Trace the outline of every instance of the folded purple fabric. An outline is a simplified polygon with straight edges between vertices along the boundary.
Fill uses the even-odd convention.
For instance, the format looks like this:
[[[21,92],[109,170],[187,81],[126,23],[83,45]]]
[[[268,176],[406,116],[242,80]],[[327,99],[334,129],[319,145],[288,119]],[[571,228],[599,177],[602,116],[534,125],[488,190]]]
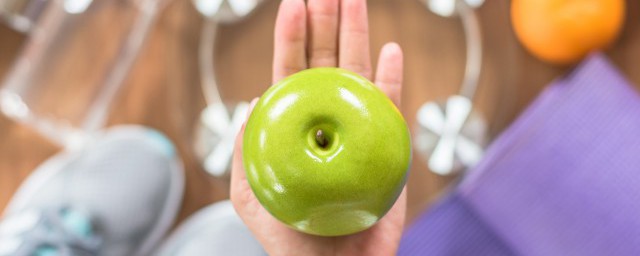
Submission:
[[[415,224],[406,231],[399,250],[399,255],[490,255],[494,256],[509,255],[513,255],[513,253],[474,212],[461,199],[457,194],[452,194],[434,206],[432,210],[425,216],[417,220]]]
[[[514,124],[493,143],[482,162],[477,166],[454,192],[460,199],[457,203],[475,216],[476,222],[484,224],[497,242],[485,243],[492,247],[501,243],[512,252],[519,255],[640,255],[640,96],[602,54],[595,54],[590,57],[572,74],[556,82],[545,91]],[[432,218],[436,209],[424,215],[404,236],[400,252],[419,251],[418,247],[429,247],[430,242],[423,239],[447,232],[466,232],[462,222],[453,223],[447,227],[429,228],[423,225],[427,219]],[[465,244],[464,240],[459,239],[447,244]],[[455,238],[464,234],[450,235]]]

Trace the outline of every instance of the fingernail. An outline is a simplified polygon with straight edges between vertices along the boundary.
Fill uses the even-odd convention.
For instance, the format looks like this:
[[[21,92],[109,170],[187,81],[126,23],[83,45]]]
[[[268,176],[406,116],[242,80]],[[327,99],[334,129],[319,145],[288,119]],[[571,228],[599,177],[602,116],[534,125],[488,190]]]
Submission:
[[[402,51],[401,47],[398,43],[394,42],[388,42],[390,43],[386,43],[383,47],[384,48],[388,51],[393,53],[400,52]]]

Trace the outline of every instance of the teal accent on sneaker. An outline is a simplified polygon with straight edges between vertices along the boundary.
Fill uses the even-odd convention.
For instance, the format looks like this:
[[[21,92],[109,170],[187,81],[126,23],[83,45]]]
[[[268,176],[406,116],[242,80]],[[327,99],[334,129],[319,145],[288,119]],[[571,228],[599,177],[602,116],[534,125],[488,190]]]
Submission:
[[[71,231],[80,236],[87,237],[93,235],[93,231],[90,216],[85,212],[71,209],[63,210],[62,216],[64,225]]]
[[[93,235],[93,230],[90,216],[86,212],[73,209],[64,209],[61,211],[62,223],[66,229],[72,232],[76,235],[83,237],[89,237]],[[50,246],[43,246],[35,250],[35,256],[58,256],[59,252],[57,248]]]
[[[35,256],[56,256],[58,255],[58,251],[55,248],[47,246],[41,248],[36,251]]]
[[[171,157],[175,155],[175,148],[172,143],[166,136],[159,132],[155,130],[148,130],[147,135],[156,141],[161,149],[162,149],[163,153]]]

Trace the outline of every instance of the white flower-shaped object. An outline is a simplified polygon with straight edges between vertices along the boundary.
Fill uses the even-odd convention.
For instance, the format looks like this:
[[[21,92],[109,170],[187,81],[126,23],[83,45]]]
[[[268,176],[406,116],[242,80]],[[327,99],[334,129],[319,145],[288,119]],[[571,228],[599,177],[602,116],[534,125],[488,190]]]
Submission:
[[[222,23],[232,23],[241,20],[252,12],[264,0],[193,0],[195,7],[200,13],[206,17],[214,19]]]
[[[199,126],[196,133],[195,142],[196,153],[202,161],[204,169],[213,176],[222,176],[228,173],[233,153],[235,139],[246,117],[249,106],[247,102],[242,102],[234,107],[232,113],[228,112],[226,107],[221,104],[217,104],[211,105],[202,111],[200,118]]]
[[[434,102],[425,103],[418,111],[417,120],[419,127],[418,133],[415,142],[417,151],[428,161],[428,167],[435,173],[442,175],[448,175],[473,166],[480,160],[483,154],[486,137],[486,124],[482,118],[472,110],[472,102],[467,98],[459,95],[455,95],[448,98],[445,104],[441,104]]]

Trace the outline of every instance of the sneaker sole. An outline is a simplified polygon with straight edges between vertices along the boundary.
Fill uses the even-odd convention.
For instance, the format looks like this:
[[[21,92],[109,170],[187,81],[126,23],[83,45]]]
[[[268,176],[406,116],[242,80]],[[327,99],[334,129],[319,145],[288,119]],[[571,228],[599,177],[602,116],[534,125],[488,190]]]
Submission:
[[[172,163],[169,193],[159,218],[149,235],[143,241],[133,256],[143,256],[150,255],[152,251],[159,243],[173,223],[178,212],[181,204],[184,191],[184,169],[181,161],[176,154]],[[7,206],[4,212],[4,217],[23,208],[33,197],[39,188],[41,187],[63,170],[63,167],[78,155],[78,151],[64,150],[47,160],[35,169],[29,177],[24,181]],[[146,135],[151,130],[142,126],[132,125],[123,125],[110,128],[98,136],[115,133],[142,134],[146,136],[138,136],[152,140],[152,138]]]

